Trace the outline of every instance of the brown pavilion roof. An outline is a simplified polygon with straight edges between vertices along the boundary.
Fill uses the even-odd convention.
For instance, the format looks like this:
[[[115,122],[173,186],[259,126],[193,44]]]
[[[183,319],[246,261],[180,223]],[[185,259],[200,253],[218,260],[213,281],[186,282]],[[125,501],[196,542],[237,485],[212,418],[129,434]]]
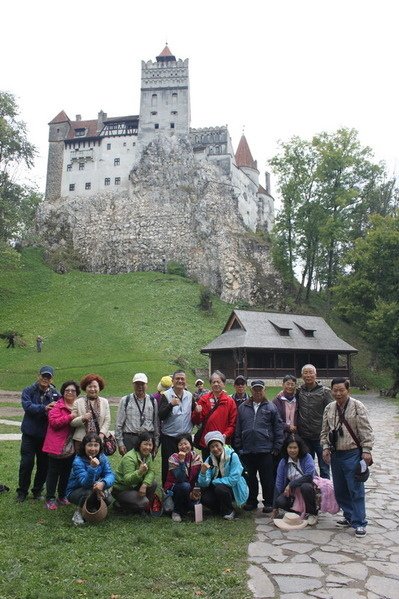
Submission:
[[[254,169],[257,169],[257,165],[252,156],[248,143],[244,134],[241,137],[235,156],[237,166],[241,168],[242,167],[246,167]]]
[[[66,114],[64,110],[63,110],[51,121],[50,121],[49,125],[52,124],[58,124],[66,122],[69,122],[70,120]]]
[[[86,120],[72,121],[70,122],[71,126],[66,139],[76,139],[75,129],[86,129],[85,133],[84,138],[92,137],[96,137],[99,135],[99,131],[97,130],[98,124],[98,120],[97,119],[93,120]]]

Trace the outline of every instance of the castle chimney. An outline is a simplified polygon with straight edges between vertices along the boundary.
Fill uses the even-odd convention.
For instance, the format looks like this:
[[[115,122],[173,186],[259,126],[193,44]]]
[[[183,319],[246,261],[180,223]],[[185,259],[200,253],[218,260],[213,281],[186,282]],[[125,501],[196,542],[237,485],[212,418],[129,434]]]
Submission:
[[[77,114],[76,117],[76,121],[81,121],[82,119],[81,115],[79,114]]]
[[[98,112],[98,120],[97,127],[97,131],[101,131],[103,127],[104,121],[107,117],[107,112],[106,114],[103,110],[100,110],[99,114]]]
[[[265,188],[269,196],[270,194],[271,196],[271,189],[270,174],[269,172],[265,172]]]

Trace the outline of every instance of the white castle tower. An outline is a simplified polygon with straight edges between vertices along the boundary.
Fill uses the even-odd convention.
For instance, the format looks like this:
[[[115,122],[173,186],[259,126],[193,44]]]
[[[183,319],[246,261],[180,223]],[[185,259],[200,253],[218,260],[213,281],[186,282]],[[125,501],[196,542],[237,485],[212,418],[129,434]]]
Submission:
[[[144,147],[156,137],[157,133],[168,136],[189,137],[190,117],[189,75],[188,59],[182,60],[175,57],[166,45],[162,52],[156,57],[156,61],[142,61],[141,88],[141,99],[139,119],[138,140],[139,147]]]

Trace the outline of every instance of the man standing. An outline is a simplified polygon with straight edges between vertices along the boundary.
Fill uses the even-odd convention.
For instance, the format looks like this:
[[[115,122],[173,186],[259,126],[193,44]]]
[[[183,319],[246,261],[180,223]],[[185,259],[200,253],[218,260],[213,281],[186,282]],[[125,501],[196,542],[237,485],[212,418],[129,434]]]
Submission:
[[[50,366],[44,366],[40,369],[37,382],[22,391],[21,401],[24,412],[21,428],[22,433],[21,450],[21,458],[19,472],[19,486],[17,490],[17,502],[24,502],[28,494],[31,481],[31,477],[36,458],[36,472],[32,489],[33,499],[41,499],[41,492],[47,476],[48,459],[47,454],[42,451],[43,444],[47,429],[47,415],[60,397],[52,382],[55,370]]]
[[[349,393],[349,381],[344,378],[334,378],[331,383],[332,394],[335,401],[327,405],[324,412],[321,439],[324,460],[331,465],[336,500],[343,512],[344,518],[336,522],[339,527],[354,527],[356,537],[364,537],[366,533],[365,493],[363,480],[366,480],[367,473],[366,469],[372,462],[371,452],[374,438],[367,411],[363,403],[351,397]]]
[[[123,397],[120,401],[117,414],[115,432],[115,436],[119,452],[122,456],[135,447],[140,434],[144,432],[149,432],[153,439],[154,452],[156,453],[159,443],[159,434],[158,405],[155,399],[146,393],[148,382],[147,376],[143,373],[136,373],[132,380],[134,392]]]
[[[302,378],[304,383],[297,392],[298,404],[298,433],[305,442],[313,459],[317,456],[320,474],[322,478],[330,479],[329,469],[329,465],[324,461],[323,456],[322,448],[320,444],[320,435],[322,424],[324,410],[328,403],[332,401],[331,393],[329,389],[318,383],[316,379],[317,375],[315,365],[308,364],[302,367]]]
[[[168,471],[168,460],[171,455],[178,451],[177,442],[177,437],[182,434],[191,434],[192,428],[191,415],[193,407],[192,394],[186,390],[186,376],[184,371],[175,371],[172,376],[172,387],[164,392],[159,408],[159,417],[161,421],[161,448],[162,470],[162,485],[165,483]]]
[[[255,380],[251,382],[252,396],[241,404],[238,410],[238,414],[234,445],[242,460],[247,472],[247,480],[249,488],[249,497],[244,509],[248,511],[258,509],[258,484],[257,473],[259,473],[263,497],[263,513],[269,513],[273,511],[274,476],[273,471],[273,455],[279,454],[283,441],[283,424],[275,405],[267,400],[264,390],[266,386],[262,380]]]
[[[204,381],[201,379],[196,379],[195,384],[196,390],[193,395],[193,401],[196,402],[200,399],[201,396],[207,393],[209,393],[209,390],[204,388]]]
[[[249,399],[249,396],[246,391],[246,387],[247,381],[244,376],[238,375],[234,381],[234,385],[235,391],[231,396],[234,400],[238,409],[241,404],[245,401]]]

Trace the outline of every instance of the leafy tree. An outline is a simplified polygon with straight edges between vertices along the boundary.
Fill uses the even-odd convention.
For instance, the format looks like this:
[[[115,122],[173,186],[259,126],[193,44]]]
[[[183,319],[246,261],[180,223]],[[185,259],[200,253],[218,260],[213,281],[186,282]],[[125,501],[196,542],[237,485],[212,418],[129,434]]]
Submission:
[[[8,241],[22,236],[26,228],[32,221],[33,216],[41,197],[35,188],[16,182],[17,170],[20,166],[31,168],[36,154],[35,147],[28,141],[25,123],[18,119],[18,107],[14,96],[6,92],[0,92],[0,240]]]
[[[279,179],[279,187],[283,201],[282,208],[276,219],[274,235],[276,263],[284,264],[288,279],[293,283],[295,271],[301,270],[301,282],[297,300],[301,299],[302,292],[305,288],[307,300],[312,286],[330,291],[342,271],[344,255],[353,245],[355,239],[366,232],[369,215],[376,212],[385,215],[391,213],[395,202],[395,182],[388,180],[384,165],[374,163],[370,148],[361,146],[356,130],[343,128],[331,134],[324,132],[315,136],[309,141],[294,137],[286,143],[280,143],[280,153],[271,160],[271,164]]]
[[[399,214],[384,217],[377,215],[371,217],[369,229],[364,237],[357,240],[352,251],[348,253],[347,260],[350,270],[349,274],[342,276],[340,282],[335,288],[335,303],[337,312],[346,320],[353,323],[363,334],[371,345],[380,364],[390,368],[394,376],[394,384],[389,394],[395,396],[399,390],[399,225]]]

